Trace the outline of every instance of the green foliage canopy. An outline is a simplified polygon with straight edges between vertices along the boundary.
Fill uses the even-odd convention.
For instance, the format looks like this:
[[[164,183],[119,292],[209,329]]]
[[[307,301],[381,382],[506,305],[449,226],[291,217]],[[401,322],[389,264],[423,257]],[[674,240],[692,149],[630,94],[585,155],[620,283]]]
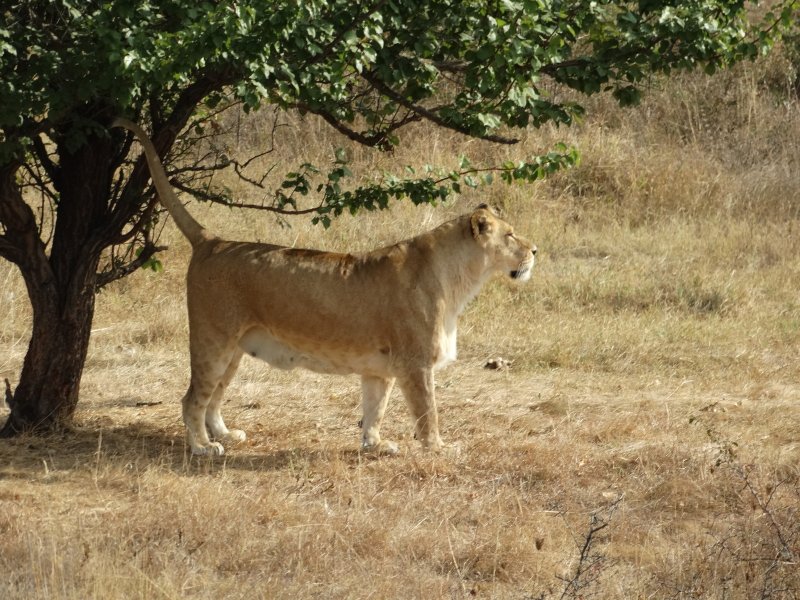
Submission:
[[[22,159],[37,136],[66,137],[69,146],[77,146],[112,112],[148,119],[155,130],[176,110],[194,110],[199,103],[214,105],[230,90],[251,110],[266,102],[318,113],[341,132],[362,143],[388,150],[399,142],[398,131],[410,121],[424,120],[480,138],[509,143],[508,129],[552,123],[570,125],[584,108],[549,91],[553,82],[587,95],[608,90],[622,105],[636,103],[650,75],[701,66],[710,71],[764,51],[790,22],[796,2],[783,2],[753,26],[747,18],[749,3],[742,0],[641,0],[633,3],[608,0],[475,0],[271,1],[30,0],[13,2],[3,10],[0,49],[0,164]],[[575,155],[562,149],[532,169],[524,163],[497,168],[508,179],[530,179],[575,160]],[[399,194],[417,190],[420,199],[441,197],[441,185],[413,186],[389,187]],[[356,193],[347,198],[332,193],[330,203],[358,203]]]

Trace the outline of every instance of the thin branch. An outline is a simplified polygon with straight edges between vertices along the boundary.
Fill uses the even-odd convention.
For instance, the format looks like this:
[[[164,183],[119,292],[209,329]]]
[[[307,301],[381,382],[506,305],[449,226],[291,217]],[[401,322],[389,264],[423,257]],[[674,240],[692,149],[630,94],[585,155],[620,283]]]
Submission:
[[[370,73],[362,73],[363,78],[372,85],[380,92],[391,99],[435,124],[439,126],[481,139],[496,143],[512,145],[520,141],[516,138],[510,138],[503,136],[491,134],[477,135],[460,126],[446,121],[434,112],[429,110],[410,101],[401,94],[394,90],[374,75]]]
[[[264,153],[272,153],[275,149],[275,138],[277,130],[282,127],[288,127],[288,123],[279,123],[280,116],[283,114],[280,108],[274,105],[272,124],[269,134],[270,145],[268,150]],[[241,128],[242,124],[241,121],[242,115],[240,111],[237,116],[236,133],[237,144],[240,144]],[[242,164],[245,168],[257,157],[253,157]]]
[[[155,131],[159,129],[163,126],[163,106],[157,93],[150,92],[148,104],[148,111],[151,125]]]
[[[35,135],[32,139],[34,153],[48,176],[52,181],[56,181],[58,179],[60,170],[58,166],[51,160],[43,141],[39,135]]]
[[[198,103],[210,93],[231,82],[232,73],[225,71],[210,73],[200,78],[188,87],[180,94],[172,112],[164,122],[161,128],[152,134],[152,141],[160,156],[164,155],[173,145],[178,134],[184,127]],[[106,224],[96,232],[96,238],[101,241],[117,235],[138,210],[149,173],[144,154],[141,154],[135,163],[120,194],[120,199],[106,220]],[[128,132],[125,137],[125,144],[129,143],[133,136]]]
[[[599,579],[602,571],[607,565],[608,560],[605,554],[594,552],[594,546],[600,540],[598,534],[609,526],[611,519],[622,500],[622,495],[604,509],[605,515],[598,511],[591,514],[588,530],[583,534],[583,542],[580,548],[578,562],[572,575],[568,578],[558,577],[566,584],[559,599],[582,597],[579,593]]]
[[[121,232],[110,243],[117,245],[128,243],[137,235],[145,230],[147,225],[151,222],[153,213],[159,205],[158,199],[154,193],[148,201],[131,228],[127,231]]]
[[[170,182],[175,188],[191,195],[201,200],[223,205],[231,208],[235,208],[261,210],[289,216],[312,214],[318,212],[322,204],[312,208],[304,209],[295,209],[289,210],[270,205],[232,202],[226,197],[220,194],[216,194],[202,191],[192,188],[175,179],[171,179]]]
[[[382,150],[388,149],[384,146],[385,138],[382,136],[366,136],[346,126],[327,111],[310,109],[306,107],[306,109],[320,116],[330,125],[340,133],[344,135],[351,140],[368,147],[377,147]]]
[[[268,168],[261,178],[257,181],[243,174],[243,171],[254,159],[272,152],[272,149],[249,159],[243,164],[235,160],[231,162],[237,175],[241,180],[261,189],[265,189],[263,182],[274,170],[278,164],[274,164]]]
[[[40,192],[42,196],[49,198],[54,203],[56,196],[49,185],[50,181],[45,179],[36,167],[35,169],[36,162],[32,165],[26,162],[23,166],[23,169],[32,182],[23,182],[20,188],[32,188]]]
[[[392,145],[388,140],[388,136],[394,131],[412,122],[418,122],[422,120],[422,116],[416,111],[410,110],[408,114],[398,121],[393,122],[385,129],[377,131],[369,135],[356,131],[346,125],[335,117],[330,112],[320,109],[316,109],[302,104],[298,104],[294,107],[316,114],[322,118],[330,125],[340,133],[344,135],[349,139],[367,147],[374,147],[384,151],[388,151],[393,149]]]
[[[172,168],[168,171],[168,175],[173,177],[176,175],[189,173],[194,174],[210,173],[223,170],[232,165],[234,161],[230,160],[221,162],[216,162],[213,164],[202,165],[201,163],[205,160],[211,158],[212,152],[208,152],[204,156],[199,158],[195,164]]]
[[[46,174],[42,174],[42,167],[40,162],[35,159],[21,165],[25,175],[20,185],[21,191],[31,187],[39,196],[40,200],[36,218],[36,228],[45,247],[49,245],[54,234],[54,227],[55,219],[54,215],[57,197],[52,187],[52,180],[47,178]],[[49,230],[45,236],[45,229],[49,224]],[[46,218],[49,214],[50,219]]]
[[[770,502],[780,486],[785,482],[778,482],[773,488],[766,501],[762,498],[760,493],[755,489],[746,470],[742,468],[739,471],[739,475],[742,479],[753,500],[756,502],[763,516],[767,518],[769,525],[779,542],[781,547],[780,550],[781,558],[786,561],[793,563],[798,560],[790,542],[786,538],[782,527],[776,521],[773,512],[770,508]]]
[[[206,114],[201,118],[196,119],[188,123],[187,129],[192,129],[196,126],[208,121],[211,121],[212,126],[216,125],[216,123],[212,121],[212,119],[237,106],[243,105],[243,101],[239,100],[230,100],[226,99],[226,102],[216,109]]]
[[[110,269],[97,274],[97,278],[94,290],[98,290],[112,282],[125,277],[143,266],[158,252],[166,250],[168,246],[157,246],[148,241],[142,248],[140,253],[136,258],[124,265],[115,265]]]

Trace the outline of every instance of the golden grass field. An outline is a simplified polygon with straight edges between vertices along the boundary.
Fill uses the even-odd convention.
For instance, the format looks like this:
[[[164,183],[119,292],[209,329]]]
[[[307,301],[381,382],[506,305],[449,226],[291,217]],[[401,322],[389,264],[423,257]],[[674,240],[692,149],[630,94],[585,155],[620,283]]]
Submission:
[[[410,416],[396,391],[382,431],[401,444],[400,456],[378,459],[358,453],[359,379],[279,371],[246,358],[229,392],[226,419],[249,433],[247,441],[217,459],[191,457],[185,445],[179,402],[188,382],[187,329],[182,287],[189,246],[170,225],[164,232],[164,273],[141,272],[101,292],[74,430],[62,435],[0,440],[0,598],[165,598],[799,598],[800,575],[800,104],[788,89],[792,66],[781,55],[710,78],[688,75],[655,85],[641,107],[623,112],[601,98],[590,102],[590,118],[572,130],[532,131],[518,148],[493,147],[420,127],[393,157],[350,147],[356,173],[426,162],[454,167],[463,152],[479,162],[532,153],[561,138],[580,147],[582,165],[536,185],[482,188],[436,209],[399,204],[391,211],[339,219],[328,231],[299,218],[283,229],[269,214],[253,215],[192,203],[189,210],[203,223],[227,237],[333,249],[365,249],[409,237],[485,201],[501,206],[516,228],[538,244],[540,260],[531,281],[524,286],[493,279],[460,319],[459,362],[437,373],[442,436],[460,450],[426,454],[411,437]],[[9,264],[0,264],[0,377],[16,382],[26,348],[31,318],[22,280]],[[292,117],[278,136],[282,172],[295,166],[300,151],[321,165],[341,141],[315,120]],[[485,370],[485,360],[499,356],[513,362],[507,371]],[[248,138],[259,137],[258,120],[247,125]],[[226,143],[251,147],[242,135]]]

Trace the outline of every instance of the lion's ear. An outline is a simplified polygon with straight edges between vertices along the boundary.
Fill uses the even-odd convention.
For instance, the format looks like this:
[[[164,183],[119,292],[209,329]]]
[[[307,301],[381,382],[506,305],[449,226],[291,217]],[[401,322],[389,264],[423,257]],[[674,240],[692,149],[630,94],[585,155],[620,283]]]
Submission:
[[[471,226],[473,237],[477,239],[482,235],[484,235],[492,231],[492,224],[484,212],[479,210],[472,214],[471,219]]]

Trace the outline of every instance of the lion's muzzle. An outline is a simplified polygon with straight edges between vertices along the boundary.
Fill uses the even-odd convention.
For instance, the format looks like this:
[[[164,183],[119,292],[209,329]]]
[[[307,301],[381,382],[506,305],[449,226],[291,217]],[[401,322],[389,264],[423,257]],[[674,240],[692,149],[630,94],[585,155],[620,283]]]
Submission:
[[[518,281],[524,282],[530,279],[535,261],[535,256],[537,252],[537,248],[533,246],[527,259],[523,261],[517,269],[513,270],[509,273],[511,278]]]

